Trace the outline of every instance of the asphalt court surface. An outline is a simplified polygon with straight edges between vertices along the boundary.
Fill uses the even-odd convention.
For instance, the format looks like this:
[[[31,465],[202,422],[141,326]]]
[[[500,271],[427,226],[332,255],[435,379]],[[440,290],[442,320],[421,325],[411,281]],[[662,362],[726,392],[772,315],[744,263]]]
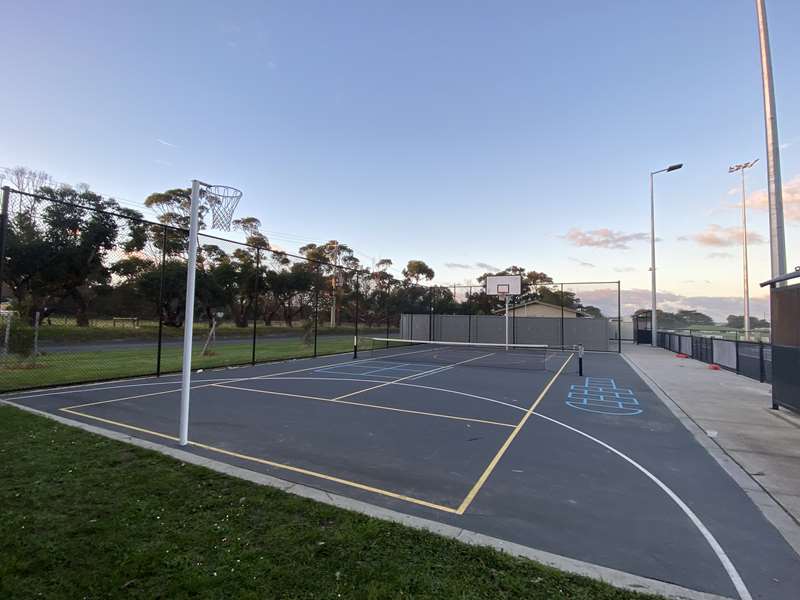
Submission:
[[[702,591],[735,598],[796,598],[800,583],[800,559],[736,483],[721,468],[619,354],[587,353],[581,377],[572,356],[556,353],[548,357],[545,369],[486,367],[484,350],[456,355],[448,366],[428,349],[411,348],[372,353],[355,360],[345,355],[193,373],[188,451],[288,480],[576,559]],[[181,384],[172,376],[5,395],[4,399],[175,447]]]

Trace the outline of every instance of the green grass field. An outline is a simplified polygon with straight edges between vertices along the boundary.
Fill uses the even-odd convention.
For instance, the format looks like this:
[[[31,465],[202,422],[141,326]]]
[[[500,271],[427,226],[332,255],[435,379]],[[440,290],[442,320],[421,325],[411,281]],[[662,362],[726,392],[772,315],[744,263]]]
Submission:
[[[616,589],[600,582],[559,572],[529,561],[339,509],[185,464],[152,452],[100,437],[9,407],[0,407],[0,588],[0,598],[192,598],[297,599],[503,599],[640,600],[654,597]]]
[[[97,351],[80,351],[80,344],[75,344],[76,352],[64,351],[45,353],[34,360],[30,358],[22,359],[13,355],[0,364],[0,392],[46,386],[154,374],[156,370],[156,343],[151,346],[113,349]],[[252,346],[250,340],[239,343],[217,343],[209,356],[201,355],[202,343],[195,339],[192,363],[193,368],[207,368],[249,363],[252,358]],[[262,362],[293,358],[313,356],[313,343],[305,343],[300,339],[273,338],[265,337],[257,339],[256,350],[256,362]],[[353,339],[349,336],[319,336],[317,340],[317,355],[331,354],[353,350]],[[177,372],[181,369],[182,349],[178,346],[165,346],[162,350],[162,373]]]

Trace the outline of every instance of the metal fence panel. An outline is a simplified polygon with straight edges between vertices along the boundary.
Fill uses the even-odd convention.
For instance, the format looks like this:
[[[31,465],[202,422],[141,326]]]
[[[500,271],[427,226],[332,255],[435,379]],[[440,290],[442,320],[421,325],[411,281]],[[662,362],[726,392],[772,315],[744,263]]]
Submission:
[[[757,343],[751,342],[738,342],[737,349],[738,373],[753,379],[761,381],[764,375],[762,365],[763,346]]]
[[[708,363],[714,362],[712,339],[703,337],[692,337],[692,357],[703,362]]]
[[[737,359],[736,342],[733,341],[714,338],[712,342],[713,346],[713,354],[714,362],[720,366],[735,371],[737,367]]]
[[[688,356],[692,356],[692,337],[690,336],[680,335],[680,352]]]
[[[556,318],[518,317],[514,321],[515,337],[516,343],[527,344],[537,344],[560,345],[561,341],[561,336],[560,319]]]
[[[435,315],[435,339],[442,341],[470,342],[470,330],[469,315]]]

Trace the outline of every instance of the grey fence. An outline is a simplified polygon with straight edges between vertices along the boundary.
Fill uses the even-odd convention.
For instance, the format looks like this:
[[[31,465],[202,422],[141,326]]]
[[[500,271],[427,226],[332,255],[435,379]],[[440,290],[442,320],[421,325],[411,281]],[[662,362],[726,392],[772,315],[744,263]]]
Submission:
[[[658,345],[663,348],[709,364],[716,364],[722,368],[762,382],[772,382],[772,345],[761,342],[750,342],[681,334],[668,332],[658,332]]]
[[[509,319],[509,342],[520,344],[544,344],[556,346],[569,346],[582,344],[586,350],[604,351],[617,350],[617,341],[611,337],[612,333],[608,319],[577,318],[567,319],[540,317],[515,317]],[[400,338],[414,340],[489,343],[505,343],[506,322],[505,316],[489,315],[471,315],[409,314],[401,314],[400,327]]]

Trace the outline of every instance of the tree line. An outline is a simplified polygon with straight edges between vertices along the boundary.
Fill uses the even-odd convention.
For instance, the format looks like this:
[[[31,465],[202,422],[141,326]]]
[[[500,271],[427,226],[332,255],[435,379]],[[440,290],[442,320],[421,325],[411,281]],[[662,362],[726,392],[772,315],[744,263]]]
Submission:
[[[159,319],[166,327],[181,327],[186,317],[184,310],[190,200],[190,190],[178,188],[152,194],[143,203],[160,214],[157,222],[146,221],[141,213],[91,191],[88,186],[56,186],[46,174],[30,172],[41,185],[27,191],[35,195],[15,194],[9,215],[1,289],[10,296],[11,308],[31,318],[73,314],[78,326],[88,326],[92,317],[132,316]],[[276,322],[288,327],[311,322],[316,311],[319,325],[335,327],[358,320],[368,326],[397,325],[402,312],[421,312],[489,314],[501,308],[501,302],[479,288],[459,302],[450,287],[431,285],[436,273],[422,260],[409,260],[398,278],[388,271],[394,263],[384,258],[371,265],[362,264],[348,245],[336,240],[302,245],[295,256],[273,247],[262,231],[259,219],[249,216],[234,220],[233,227],[245,233],[244,245],[202,235],[197,257],[196,290],[197,314],[192,317],[212,323],[221,318],[243,328],[256,319],[268,325]],[[583,310],[600,317],[598,308],[583,305],[575,293],[548,288],[552,280],[547,274],[514,266],[495,273],[484,273],[478,280],[482,283],[488,275],[521,275],[524,293],[516,301],[536,299]],[[208,215],[208,207],[200,208],[201,229]]]

